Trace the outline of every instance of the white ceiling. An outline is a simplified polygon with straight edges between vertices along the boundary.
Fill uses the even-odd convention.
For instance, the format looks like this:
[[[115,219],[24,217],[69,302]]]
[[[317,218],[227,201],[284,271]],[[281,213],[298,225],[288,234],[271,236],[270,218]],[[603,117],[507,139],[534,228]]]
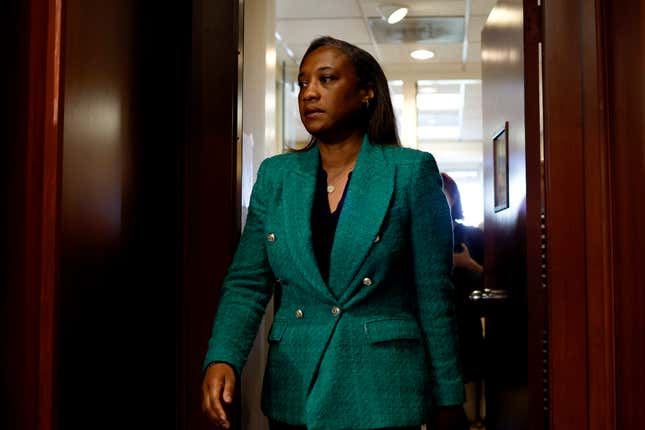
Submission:
[[[355,0],[276,0],[276,31],[282,39],[277,48],[278,61],[286,61],[287,68],[294,72],[310,42],[317,37],[327,35],[347,41],[371,53],[384,68],[388,78],[409,80],[430,79],[438,80],[469,79],[478,78],[481,60],[481,32],[488,16],[497,0],[470,0],[470,10],[466,11],[467,0]],[[403,44],[387,43],[376,43],[368,24],[368,19],[380,17],[378,6],[387,2],[409,7],[408,17],[463,17],[468,15],[467,40],[461,43],[436,43],[430,44],[408,43]],[[478,141],[482,139],[482,125],[481,86],[471,86],[461,92],[461,107],[458,112],[460,128],[459,138],[446,140]],[[418,48],[433,50],[435,57],[427,61],[414,60],[408,54]],[[468,154],[456,147],[451,147],[455,157],[461,160],[470,160]],[[293,58],[286,56],[285,46],[294,52]],[[463,61],[464,44],[467,50],[466,62]],[[425,150],[437,150],[426,144]],[[444,160],[439,157],[437,161],[450,162],[449,158]]]
[[[466,16],[466,0],[396,0],[389,2],[385,0],[276,0],[276,28],[283,41],[294,53],[294,62],[298,64],[310,41],[321,35],[328,35],[345,40],[366,50],[376,57],[385,68],[412,65],[417,68],[421,62],[431,68],[435,65],[446,71],[446,65],[452,65],[457,69],[464,69],[467,65],[481,63],[481,31],[488,15],[497,0],[471,0],[469,17],[466,66],[461,59],[464,43],[436,44],[378,44],[374,42],[367,23],[368,18],[379,17],[378,5],[386,3],[400,4],[409,7],[408,17],[448,16]],[[435,51],[435,58],[425,62],[412,59],[408,54],[418,47]]]

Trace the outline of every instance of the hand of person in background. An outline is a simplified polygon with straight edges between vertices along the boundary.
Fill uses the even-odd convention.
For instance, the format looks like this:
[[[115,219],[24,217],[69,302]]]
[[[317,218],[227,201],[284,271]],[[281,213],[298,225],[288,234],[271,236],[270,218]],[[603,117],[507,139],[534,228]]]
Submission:
[[[236,380],[235,372],[231,366],[225,363],[215,363],[208,367],[205,374],[202,385],[202,392],[203,396],[202,409],[208,415],[209,419],[221,428],[228,429],[230,426],[230,422],[227,416],[222,400],[228,405],[232,404]]]
[[[462,268],[473,271],[479,273],[483,273],[483,267],[474,260],[471,256],[468,248],[465,243],[461,243],[462,252],[458,253],[454,253],[453,261],[456,268]]]
[[[431,419],[428,430],[469,430],[469,423],[462,405],[456,405],[454,406],[448,406],[438,407]]]

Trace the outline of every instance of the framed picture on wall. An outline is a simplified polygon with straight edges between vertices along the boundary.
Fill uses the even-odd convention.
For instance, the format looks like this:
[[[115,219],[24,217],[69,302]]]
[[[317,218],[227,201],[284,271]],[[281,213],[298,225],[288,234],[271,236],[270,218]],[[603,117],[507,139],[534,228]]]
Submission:
[[[493,138],[494,172],[494,211],[499,212],[509,207],[509,165],[508,161],[509,147],[509,139],[508,135],[509,127],[509,123],[505,122],[503,129],[498,132]]]

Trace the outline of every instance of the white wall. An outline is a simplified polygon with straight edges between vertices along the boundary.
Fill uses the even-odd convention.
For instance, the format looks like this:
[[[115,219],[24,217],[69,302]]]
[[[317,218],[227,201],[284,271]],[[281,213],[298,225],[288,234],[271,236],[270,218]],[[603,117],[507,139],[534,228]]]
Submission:
[[[254,143],[253,152],[253,164],[256,172],[261,161],[268,156],[276,154],[280,149],[276,143],[276,93],[275,89],[276,75],[275,16],[275,0],[245,0],[244,7],[244,44],[243,109],[243,130],[246,135],[251,135]]]
[[[254,182],[260,163],[267,157],[278,153],[281,149],[276,141],[276,93],[275,88],[276,72],[275,19],[275,0],[245,0],[244,5],[243,129],[244,137],[242,190],[243,198],[243,214],[246,214],[251,187]],[[241,389],[242,414],[241,430],[259,430],[268,429],[267,421],[260,409],[260,398],[263,374],[268,350],[266,335],[272,321],[273,307],[271,302],[260,326],[254,345],[242,374]]]

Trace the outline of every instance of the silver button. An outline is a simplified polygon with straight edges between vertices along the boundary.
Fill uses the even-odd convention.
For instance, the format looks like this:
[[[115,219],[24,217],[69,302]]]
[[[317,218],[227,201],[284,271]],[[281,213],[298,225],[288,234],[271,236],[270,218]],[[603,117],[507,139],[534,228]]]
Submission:
[[[334,306],[331,311],[334,316],[337,316],[340,312],[340,308],[336,306]]]
[[[270,232],[267,236],[267,240],[270,242],[274,242],[276,238],[275,234],[271,233]]]
[[[380,242],[380,235],[377,235],[374,240],[373,242],[376,243]]]
[[[365,277],[363,280],[363,285],[366,286],[370,286],[372,285],[372,281],[369,277]]]
[[[296,317],[300,319],[303,318],[304,315],[302,310],[301,309],[297,309],[295,312]]]

